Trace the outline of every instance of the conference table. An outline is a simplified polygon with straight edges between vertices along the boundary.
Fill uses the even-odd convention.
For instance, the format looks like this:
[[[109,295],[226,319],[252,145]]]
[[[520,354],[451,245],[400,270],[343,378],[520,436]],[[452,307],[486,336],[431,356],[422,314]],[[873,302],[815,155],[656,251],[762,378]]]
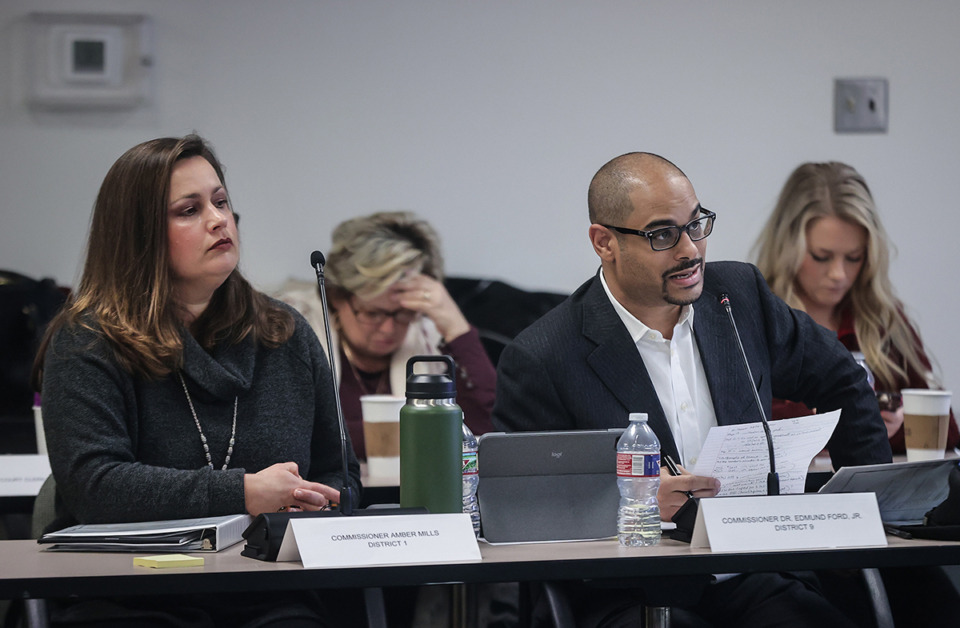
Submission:
[[[0,599],[186,594],[222,592],[384,587],[452,583],[517,582],[585,580],[638,586],[705,578],[710,574],[837,568],[890,567],[960,564],[960,543],[890,537],[888,546],[813,549],[769,552],[714,552],[665,538],[657,547],[622,548],[615,539],[556,543],[496,545],[480,543],[481,560],[476,562],[411,564],[405,565],[305,569],[300,562],[264,562],[241,556],[242,542],[218,553],[204,553],[204,566],[156,570],[132,565],[132,553],[44,552],[35,541],[0,541]],[[658,600],[646,600],[649,605],[659,604]]]
[[[779,551],[717,552],[665,538],[657,547],[622,548],[616,540],[497,545],[480,542],[481,561],[473,562],[305,569],[300,562],[264,562],[241,556],[243,542],[217,553],[204,553],[205,564],[201,567],[156,570],[132,565],[132,553],[108,553],[50,552],[31,540],[0,541],[0,599],[31,599],[128,595],[168,595],[223,592],[355,588],[496,582],[590,581],[600,586],[629,586],[644,590],[648,607],[666,607],[677,603],[676,591],[706,582],[710,574],[955,565],[960,565],[960,542],[931,541],[887,536],[887,546]],[[377,489],[396,492],[395,482],[385,479]]]

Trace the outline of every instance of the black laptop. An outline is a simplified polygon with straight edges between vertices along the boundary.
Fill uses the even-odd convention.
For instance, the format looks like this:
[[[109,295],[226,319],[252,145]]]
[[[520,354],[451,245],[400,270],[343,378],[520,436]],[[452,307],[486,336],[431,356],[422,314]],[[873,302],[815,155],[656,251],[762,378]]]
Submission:
[[[875,492],[881,519],[885,524],[900,525],[918,525],[923,523],[924,515],[944,500],[949,493],[948,478],[951,472],[958,464],[958,459],[946,459],[843,467],[820,489],[819,493]]]

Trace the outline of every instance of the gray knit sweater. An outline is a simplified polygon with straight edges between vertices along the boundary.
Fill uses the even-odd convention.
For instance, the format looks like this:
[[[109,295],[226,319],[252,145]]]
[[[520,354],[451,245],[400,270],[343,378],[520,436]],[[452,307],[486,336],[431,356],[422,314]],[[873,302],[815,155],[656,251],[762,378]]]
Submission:
[[[276,350],[257,346],[251,341],[216,347],[210,354],[184,331],[184,377],[216,469],[210,470],[187,399],[176,372],[160,380],[147,380],[130,374],[119,366],[108,343],[99,334],[77,326],[58,331],[45,356],[43,414],[51,467],[57,484],[58,524],[159,520],[220,515],[245,512],[243,477],[279,462],[295,461],[303,478],[339,488],[344,485],[338,425],[328,363],[316,335],[299,313],[283,304],[296,319],[296,330],[290,340]],[[235,446],[228,470],[221,470],[228,447],[235,396],[238,400]],[[351,445],[348,449],[351,484],[359,491],[359,467]]]

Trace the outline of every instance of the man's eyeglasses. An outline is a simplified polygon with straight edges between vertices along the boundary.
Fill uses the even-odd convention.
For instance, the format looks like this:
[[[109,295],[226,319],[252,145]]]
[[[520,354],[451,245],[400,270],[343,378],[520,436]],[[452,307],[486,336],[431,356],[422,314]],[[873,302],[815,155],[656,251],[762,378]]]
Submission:
[[[354,306],[352,300],[347,302],[357,321],[362,324],[378,327],[388,318],[393,319],[394,323],[398,325],[404,325],[408,324],[417,316],[418,312],[407,309],[399,309],[391,312],[382,310],[361,310]]]
[[[670,226],[644,231],[603,224],[601,226],[624,234],[641,236],[647,238],[654,251],[661,251],[671,249],[677,245],[683,232],[686,232],[692,241],[699,241],[711,235],[716,214],[700,206],[701,217],[681,226]]]

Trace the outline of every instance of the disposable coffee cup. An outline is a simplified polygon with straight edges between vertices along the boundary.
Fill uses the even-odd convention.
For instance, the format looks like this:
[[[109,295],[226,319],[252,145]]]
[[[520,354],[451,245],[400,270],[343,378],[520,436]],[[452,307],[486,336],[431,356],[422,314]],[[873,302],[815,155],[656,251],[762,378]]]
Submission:
[[[43,425],[41,405],[39,395],[35,393],[33,407],[34,423],[38,454],[47,454],[47,449],[45,439],[45,434]]]
[[[362,414],[368,477],[375,478],[399,478],[400,470],[400,444],[399,413],[405,402],[405,397],[378,394],[380,395],[364,395],[360,397]]]
[[[911,462],[925,460],[944,459],[950,418],[951,391],[920,389],[905,389],[901,391],[903,402],[905,436],[907,460]]]

